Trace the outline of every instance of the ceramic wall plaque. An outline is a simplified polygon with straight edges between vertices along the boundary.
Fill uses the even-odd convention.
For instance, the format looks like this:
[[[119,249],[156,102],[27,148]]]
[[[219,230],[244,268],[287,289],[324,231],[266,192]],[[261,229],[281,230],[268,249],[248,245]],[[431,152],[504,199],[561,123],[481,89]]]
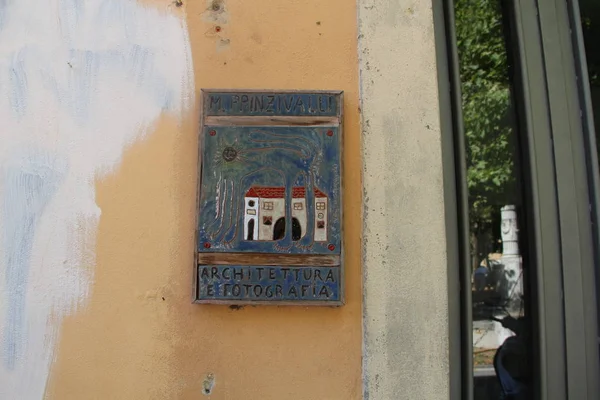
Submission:
[[[196,303],[259,304],[342,305],[344,298],[342,207],[342,92],[310,91],[248,91],[202,90],[202,120],[200,133],[197,250],[194,299]]]

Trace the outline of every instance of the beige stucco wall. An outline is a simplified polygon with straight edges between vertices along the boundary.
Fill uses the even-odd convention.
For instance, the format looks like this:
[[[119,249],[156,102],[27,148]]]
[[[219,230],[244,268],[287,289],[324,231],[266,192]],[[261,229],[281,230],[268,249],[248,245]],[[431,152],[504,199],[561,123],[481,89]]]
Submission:
[[[200,88],[319,89],[345,90],[345,197],[344,218],[346,249],[346,306],[339,308],[242,307],[191,305],[197,153],[197,106],[186,118],[181,128],[173,117],[162,116],[145,139],[128,146],[120,164],[110,175],[96,182],[98,205],[102,211],[97,237],[95,274],[87,305],[63,320],[47,392],[48,399],[204,399],[203,383],[214,380],[210,399],[361,399],[361,289],[360,266],[361,199],[356,12],[353,2],[342,0],[321,1],[313,0],[276,2],[231,0],[214,3],[219,9],[213,12],[213,3],[201,0],[184,2],[180,10],[168,1],[154,3],[160,9],[169,8],[187,20],[194,68],[196,94]]]
[[[389,399],[431,400],[448,398],[448,346],[446,253],[438,93],[431,2],[408,0],[359,0],[359,43],[363,145],[364,220],[363,268],[364,272],[364,372],[365,398],[370,400]]]
[[[139,0],[128,2],[105,0],[83,4],[27,1],[7,3],[7,12],[0,20],[0,80],[15,86],[0,96],[0,144],[0,224],[17,239],[0,241],[0,294],[0,398],[46,399],[309,399],[322,400],[381,399],[447,399],[448,393],[446,270],[439,117],[431,4],[427,1],[391,0],[253,0]],[[344,189],[345,306],[339,308],[207,306],[191,304],[197,173],[198,95],[200,88],[295,89],[344,90]],[[29,187],[20,183],[35,178],[43,183]],[[14,301],[25,290],[27,302]]]

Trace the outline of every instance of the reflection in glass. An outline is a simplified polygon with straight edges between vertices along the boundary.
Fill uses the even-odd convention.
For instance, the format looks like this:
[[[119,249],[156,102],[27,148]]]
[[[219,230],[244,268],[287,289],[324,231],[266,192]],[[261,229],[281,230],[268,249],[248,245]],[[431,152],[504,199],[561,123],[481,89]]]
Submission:
[[[600,150],[600,138],[599,136],[600,130],[600,49],[599,45],[600,41],[600,2],[596,0],[580,0],[581,22],[585,47],[589,81],[590,85],[595,126],[597,150]]]
[[[581,21],[587,64],[588,74],[595,126],[596,144],[596,149],[600,160],[600,1],[596,0],[580,0]],[[600,273],[597,277],[597,285],[598,307],[600,310]]]
[[[475,399],[530,398],[531,378],[529,320],[527,309],[526,270],[522,254],[525,231],[522,227],[524,220],[520,184],[518,130],[512,87],[506,37],[506,24],[500,0],[455,0],[456,34],[459,55],[463,119],[466,141],[467,173],[471,258],[473,323],[472,331]]]

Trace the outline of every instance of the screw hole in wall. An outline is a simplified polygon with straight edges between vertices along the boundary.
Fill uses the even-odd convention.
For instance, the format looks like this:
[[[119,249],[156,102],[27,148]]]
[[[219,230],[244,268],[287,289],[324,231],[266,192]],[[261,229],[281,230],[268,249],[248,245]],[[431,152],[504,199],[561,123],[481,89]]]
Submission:
[[[209,372],[203,382],[202,394],[206,395],[210,395],[212,393],[215,383],[215,378],[213,374]]]

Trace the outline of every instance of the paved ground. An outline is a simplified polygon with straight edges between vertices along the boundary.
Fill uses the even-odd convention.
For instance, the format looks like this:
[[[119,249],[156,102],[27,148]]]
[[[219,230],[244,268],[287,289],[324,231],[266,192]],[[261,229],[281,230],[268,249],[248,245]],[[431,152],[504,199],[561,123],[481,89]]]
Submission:
[[[482,320],[473,322],[473,340],[474,348],[479,348],[486,349],[499,347],[507,338],[513,335],[511,331],[502,327],[500,323],[493,321]]]

